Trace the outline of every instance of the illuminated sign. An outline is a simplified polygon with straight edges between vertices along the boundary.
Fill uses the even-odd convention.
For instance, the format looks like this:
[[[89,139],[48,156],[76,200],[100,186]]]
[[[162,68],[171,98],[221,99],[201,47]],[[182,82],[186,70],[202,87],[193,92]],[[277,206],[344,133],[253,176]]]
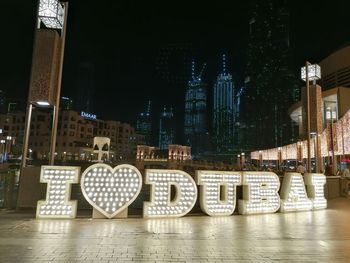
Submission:
[[[298,211],[306,211],[312,209],[312,202],[308,197],[306,191],[304,182],[302,174],[297,173],[286,173],[284,177],[281,192],[281,205],[280,210],[281,212]]]
[[[200,185],[200,206],[203,212],[211,216],[222,216],[229,215],[233,214],[236,206],[236,186],[241,185],[241,173],[239,172],[201,171],[197,171],[197,175],[196,177],[198,185]]]
[[[36,218],[75,218],[77,209],[77,201],[69,201],[71,192],[71,184],[78,183],[78,180],[80,172],[80,167],[51,166],[42,166],[41,170],[40,179],[40,183],[47,183],[46,200],[42,200],[38,201],[37,207]]]
[[[304,180],[300,173],[286,173],[283,182],[281,191],[279,196],[280,182],[278,177],[275,173],[263,171],[257,172],[196,171],[196,181],[188,173],[178,170],[169,170],[147,169],[145,173],[145,184],[150,185],[150,200],[143,203],[143,218],[171,218],[184,216],[190,212],[196,203],[198,192],[196,182],[200,187],[199,203],[203,212],[211,216],[230,216],[235,212],[236,204],[237,186],[242,186],[243,198],[238,201],[238,214],[263,214],[270,213],[323,209],[327,208],[327,201],[324,196],[324,186],[327,178],[322,174],[304,174]],[[83,195],[91,206],[107,218],[113,218],[126,209],[139,196],[142,186],[142,175],[136,167],[126,164],[119,165],[113,168],[105,164],[94,164],[86,169],[82,175],[80,185]],[[41,171],[40,182],[47,183],[47,189],[46,200],[38,200],[37,211],[37,218],[76,218],[77,201],[70,201],[71,184],[77,183],[80,172],[80,167],[58,166],[42,166]]]
[[[140,192],[142,184],[142,177],[139,171],[135,167],[126,164],[120,165],[112,169],[109,165],[103,164],[95,164],[86,169],[83,174],[81,180],[81,188],[84,196],[89,203],[96,209],[108,218],[112,218],[113,217],[126,208],[134,201]]]
[[[280,205],[280,198],[278,192],[280,186],[280,182],[278,177],[275,173],[269,172],[243,172],[242,176],[243,194],[243,199],[239,201],[238,206],[239,204],[238,210],[240,214],[255,214],[274,213],[279,209]]]
[[[179,217],[188,214],[195,204],[197,197],[197,188],[195,183],[191,176],[183,171],[175,170],[146,170],[146,177],[145,184],[151,184],[151,202],[145,202],[143,208],[143,216],[146,218],[169,217]],[[174,187],[175,197],[171,200],[171,190],[172,186]]]
[[[96,120],[97,118],[97,116],[95,114],[87,113],[83,111],[81,111],[81,117],[89,119]]]

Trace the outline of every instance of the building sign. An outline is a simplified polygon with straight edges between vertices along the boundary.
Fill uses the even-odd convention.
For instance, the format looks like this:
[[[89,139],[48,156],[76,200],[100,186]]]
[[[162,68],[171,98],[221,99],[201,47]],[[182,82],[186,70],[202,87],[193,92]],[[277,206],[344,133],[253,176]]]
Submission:
[[[93,120],[96,120],[97,118],[97,116],[95,114],[87,113],[83,111],[81,111],[81,117]]]
[[[237,186],[243,186],[243,198],[238,201],[238,213],[247,215],[252,214],[265,214],[279,212],[307,211],[327,208],[327,201],[324,196],[324,186],[327,178],[322,174],[305,174],[304,178],[300,173],[286,173],[280,192],[280,182],[278,177],[275,173],[263,171],[259,172],[215,171],[197,171],[195,180],[186,172],[178,170],[147,169],[144,176],[146,185],[150,185],[150,200],[143,200],[143,218],[172,218],[184,216],[189,213],[196,203],[198,196],[201,209],[209,216],[230,216],[235,212]],[[135,167],[127,164],[120,165],[113,168],[105,164],[94,164],[86,169],[82,174],[80,182],[82,193],[91,206],[107,218],[113,218],[128,207],[139,195],[143,184],[141,172]],[[77,201],[70,200],[72,184],[76,184],[80,175],[80,167],[62,166],[41,166],[40,182],[47,183],[47,189],[46,200],[39,200],[37,206],[37,218],[75,218],[77,211]]]

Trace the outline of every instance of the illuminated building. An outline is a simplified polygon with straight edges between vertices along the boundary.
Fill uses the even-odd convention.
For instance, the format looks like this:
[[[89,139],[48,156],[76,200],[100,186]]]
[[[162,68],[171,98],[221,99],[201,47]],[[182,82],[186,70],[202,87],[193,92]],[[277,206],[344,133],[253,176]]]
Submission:
[[[1,89],[0,91],[0,113],[4,113],[6,110],[6,106],[5,95],[3,91]]]
[[[145,111],[140,113],[137,118],[136,125],[136,129],[137,133],[145,136],[145,144],[147,145],[151,145],[151,135],[152,129],[151,131],[152,126],[151,124],[152,120],[151,115],[151,101],[148,101],[147,107],[146,107]]]
[[[223,55],[223,67],[222,71],[218,76],[216,81],[214,85],[213,108],[213,140],[215,151],[221,153],[225,153],[229,152],[233,150],[234,134],[234,116],[235,112],[234,103],[234,86],[232,78],[232,75],[226,72],[226,57],[227,56]]]
[[[73,108],[73,100],[67,97],[63,97],[65,96],[61,97],[60,108],[63,110],[72,110]]]
[[[168,145],[176,143],[175,142],[175,132],[176,126],[173,111],[173,109],[167,110],[165,106],[164,109],[160,116],[159,137],[159,148],[160,150],[164,150],[168,149]]]
[[[202,79],[202,75],[205,65],[205,63],[202,70],[198,76],[195,75],[195,65],[193,61],[192,68],[192,79],[188,83],[186,92],[185,97],[185,121],[184,125],[185,143],[190,146],[191,146],[193,155],[201,154],[207,150],[208,140],[207,113],[207,96],[206,85]]]
[[[241,146],[243,150],[267,148],[268,147],[274,147],[292,142],[298,136],[295,132],[295,128],[288,117],[288,107],[299,98],[299,93],[298,79],[289,68],[291,61],[289,34],[289,13],[286,7],[285,1],[281,1],[277,2],[272,0],[260,1],[256,0],[252,2],[252,12],[249,24],[250,27],[247,60],[247,68],[244,93],[241,98],[241,118],[240,122],[241,134]]]
[[[133,127],[129,124],[111,120],[90,119],[82,116],[78,112],[70,110],[65,110],[60,113],[57,135],[56,159],[75,160],[89,160],[95,157],[90,156],[94,137],[106,137],[110,138],[111,159],[116,160],[134,158],[136,150],[136,145],[144,143],[143,136],[138,135]],[[35,110],[33,114],[30,134],[29,147],[33,153],[33,157],[39,159],[47,159],[49,154],[50,136],[49,130],[50,130],[52,116],[50,112]],[[25,114],[22,112],[14,112],[16,113],[0,114],[0,127],[3,131],[3,136],[11,136],[13,139],[12,153],[16,155],[21,153],[21,144],[23,137]]]
[[[319,63],[321,67],[322,73],[322,79],[319,81],[323,89],[328,89],[336,87],[350,87],[350,45],[348,45],[334,52],[324,59]]]
[[[337,87],[322,92],[321,96],[323,108],[321,110],[321,116],[314,114],[311,115],[311,129],[318,124],[322,123],[323,127],[321,127],[322,131],[313,135],[311,142],[311,158],[315,158],[315,152],[324,158],[331,157],[334,150],[334,156],[341,156],[347,159],[350,154],[350,89],[345,87]],[[307,158],[307,141],[306,140],[295,143],[286,145],[279,147],[255,151],[251,153],[251,160],[259,160],[261,164],[265,161],[272,162],[281,161],[295,160],[302,161]],[[303,119],[302,109],[305,104],[300,101],[291,106],[289,110],[290,117],[295,124],[299,127],[299,131],[301,135],[305,133],[305,129]],[[332,137],[333,130],[334,132]]]
[[[76,108],[78,111],[93,112],[94,112],[95,79],[95,69],[93,64],[85,62],[80,64],[79,65],[77,76],[77,92],[75,102],[76,100]]]

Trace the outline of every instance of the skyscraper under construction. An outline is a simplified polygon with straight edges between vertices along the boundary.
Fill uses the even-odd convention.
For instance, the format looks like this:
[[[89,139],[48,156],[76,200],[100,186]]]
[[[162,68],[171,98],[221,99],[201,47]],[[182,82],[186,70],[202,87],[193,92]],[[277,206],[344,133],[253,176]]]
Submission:
[[[185,121],[184,128],[185,142],[187,145],[192,147],[192,155],[194,156],[199,155],[205,152],[207,148],[209,138],[207,122],[207,96],[206,83],[202,80],[202,76],[205,65],[205,63],[201,71],[197,76],[195,73],[195,64],[193,61],[192,66],[192,77],[187,86],[185,97]]]

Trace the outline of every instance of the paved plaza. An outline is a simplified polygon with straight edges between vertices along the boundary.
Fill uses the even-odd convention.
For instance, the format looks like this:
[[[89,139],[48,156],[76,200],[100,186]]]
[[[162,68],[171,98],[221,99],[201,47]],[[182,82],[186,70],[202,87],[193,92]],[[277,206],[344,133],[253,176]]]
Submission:
[[[350,199],[341,198],[329,202],[329,209],[321,211],[247,216],[236,215],[228,217],[190,216],[177,219],[169,219],[147,220],[140,218],[123,219],[116,220],[81,218],[70,220],[35,220],[32,214],[1,212],[0,216],[0,262],[155,262],[318,262],[350,262]]]

